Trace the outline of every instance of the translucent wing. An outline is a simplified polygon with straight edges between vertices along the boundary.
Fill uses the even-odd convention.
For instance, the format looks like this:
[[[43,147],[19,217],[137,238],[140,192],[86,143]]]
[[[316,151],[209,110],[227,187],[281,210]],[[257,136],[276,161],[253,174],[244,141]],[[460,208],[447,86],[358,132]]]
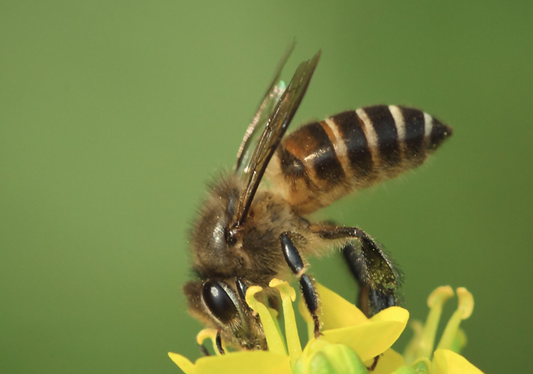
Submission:
[[[244,222],[256,192],[266,168],[271,158],[295,114],[305,94],[320,57],[320,50],[312,59],[301,63],[297,69],[287,88],[281,96],[268,120],[248,165],[245,182],[241,191],[233,224],[231,230],[230,235],[235,235]]]
[[[252,145],[258,142],[260,135],[260,129],[264,129],[265,126],[277,103],[281,97],[286,88],[286,85],[284,81],[280,80],[273,88],[265,98],[253,120],[248,127],[238,152],[237,157],[237,161],[234,167],[234,171],[237,173],[245,173],[249,172],[249,164],[253,151]]]
[[[247,166],[251,156],[251,146],[257,138],[258,130],[264,127],[281,96],[286,88],[285,82],[279,79],[282,70],[284,66],[295,46],[294,40],[289,46],[285,52],[277,66],[273,77],[265,94],[263,99],[258,108],[256,113],[248,127],[237,154],[237,160],[233,170],[237,173],[247,172]]]

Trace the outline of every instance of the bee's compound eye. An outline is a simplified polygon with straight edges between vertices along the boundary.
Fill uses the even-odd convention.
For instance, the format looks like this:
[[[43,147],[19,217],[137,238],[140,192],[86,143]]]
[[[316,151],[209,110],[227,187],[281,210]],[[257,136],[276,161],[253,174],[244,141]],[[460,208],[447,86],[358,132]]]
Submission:
[[[212,313],[223,323],[227,323],[238,315],[237,309],[232,300],[224,288],[217,281],[209,280],[203,286],[202,296],[205,303]]]

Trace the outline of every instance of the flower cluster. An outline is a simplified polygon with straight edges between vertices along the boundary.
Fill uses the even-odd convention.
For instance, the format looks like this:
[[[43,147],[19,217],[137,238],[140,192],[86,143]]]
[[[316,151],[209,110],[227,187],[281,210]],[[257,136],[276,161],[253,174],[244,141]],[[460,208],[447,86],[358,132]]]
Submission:
[[[439,342],[434,350],[436,333],[444,303],[455,294],[450,287],[439,287],[427,298],[430,310],[425,324],[413,322],[414,335],[403,356],[390,348],[405,329],[409,316],[408,310],[398,307],[389,307],[369,319],[355,306],[320,284],[316,285],[322,301],[322,335],[319,339],[311,338],[302,351],[293,308],[297,293],[285,282],[275,279],[269,285],[280,292],[285,330],[282,335],[274,312],[254,297],[262,288],[256,286],[250,287],[246,294],[246,302],[260,316],[268,346],[270,351],[251,351],[229,352],[222,356],[214,349],[217,355],[200,358],[194,364],[181,354],[169,353],[170,358],[187,374],[252,372],[260,374],[288,374],[343,373],[352,374],[369,373],[368,368],[379,358],[372,374],[450,374],[454,373],[475,374],[483,373],[458,353],[466,343],[465,333],[459,328],[460,322],[472,314],[474,304],[472,295],[464,288],[457,288],[459,306],[447,324]],[[314,323],[304,304],[300,301],[299,310],[308,324],[309,336],[313,336]],[[200,345],[207,339],[211,339],[214,346],[216,331],[206,328],[199,333],[197,339]]]

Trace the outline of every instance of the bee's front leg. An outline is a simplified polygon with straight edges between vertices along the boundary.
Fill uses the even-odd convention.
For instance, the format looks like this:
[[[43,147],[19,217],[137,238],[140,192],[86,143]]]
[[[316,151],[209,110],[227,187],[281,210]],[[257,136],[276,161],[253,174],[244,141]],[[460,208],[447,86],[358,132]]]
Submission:
[[[318,300],[318,296],[314,286],[312,278],[305,274],[305,267],[298,250],[289,236],[289,233],[284,233],[280,234],[281,248],[285,259],[292,272],[299,278],[300,288],[308,309],[314,321],[314,334],[316,339],[321,335],[320,330],[320,323],[317,312],[319,307]]]
[[[219,329],[216,333],[215,338],[215,342],[216,348],[221,355],[225,355],[225,351],[222,345],[222,341]],[[211,355],[207,349],[203,344],[199,344],[199,348],[204,357],[211,356]]]
[[[210,354],[206,348],[203,344],[199,344],[199,346],[200,350],[204,357],[205,356],[210,356]]]
[[[221,334],[220,336],[220,331],[217,331],[215,342],[216,342],[216,346],[220,354],[223,355],[225,354],[225,351],[222,345]]]

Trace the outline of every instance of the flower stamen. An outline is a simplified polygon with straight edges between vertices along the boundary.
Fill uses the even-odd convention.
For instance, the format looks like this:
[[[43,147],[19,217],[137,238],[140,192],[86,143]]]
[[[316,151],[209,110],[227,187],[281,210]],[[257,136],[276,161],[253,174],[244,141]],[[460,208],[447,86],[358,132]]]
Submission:
[[[278,290],[281,297],[285,328],[285,337],[286,339],[288,352],[291,359],[291,364],[293,367],[302,353],[301,345],[298,333],[294,311],[292,304],[296,299],[296,292],[287,282],[276,279],[274,279],[270,282],[269,286]]]
[[[436,335],[444,304],[455,294],[450,286],[441,286],[433,291],[428,298],[428,305],[430,309],[422,334],[417,352],[415,353],[414,357],[423,357],[430,358],[433,352]]]
[[[217,330],[210,328],[205,328],[200,331],[197,335],[196,340],[199,345],[203,345],[203,343],[206,339],[210,339],[212,343],[213,349],[216,355],[220,357],[221,354],[217,348],[216,341]],[[223,344],[223,348],[225,349],[225,347]]]
[[[474,306],[474,300],[472,295],[465,287],[461,287],[456,290],[459,301],[457,310],[453,314],[446,326],[440,341],[436,349],[452,349],[457,338],[460,333],[459,326],[462,320],[468,319],[472,314]]]
[[[247,303],[253,310],[259,314],[263,328],[269,351],[276,354],[285,355],[286,353],[285,347],[283,339],[280,335],[279,330],[268,308],[261,302],[255,298],[255,294],[256,294],[262,291],[262,287],[258,286],[250,286],[247,291],[245,298]]]

